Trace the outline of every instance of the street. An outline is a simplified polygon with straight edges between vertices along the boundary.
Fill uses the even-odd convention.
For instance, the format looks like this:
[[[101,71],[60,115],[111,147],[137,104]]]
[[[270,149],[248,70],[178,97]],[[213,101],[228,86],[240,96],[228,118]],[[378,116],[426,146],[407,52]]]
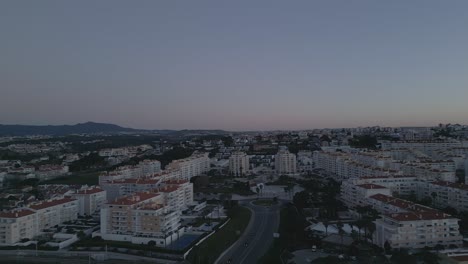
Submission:
[[[277,232],[279,224],[279,210],[281,206],[281,201],[279,204],[270,207],[253,205],[250,201],[246,201],[241,204],[252,210],[253,212],[250,222],[245,231],[236,243],[224,253],[222,255],[215,263],[227,263],[230,258],[232,263],[238,264],[243,263],[257,263],[258,259],[266,253],[273,241],[273,233]]]

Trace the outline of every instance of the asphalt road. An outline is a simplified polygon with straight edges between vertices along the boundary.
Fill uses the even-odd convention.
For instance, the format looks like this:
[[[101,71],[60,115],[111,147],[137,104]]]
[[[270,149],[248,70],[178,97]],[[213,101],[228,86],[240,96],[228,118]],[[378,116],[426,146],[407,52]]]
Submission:
[[[251,264],[256,264],[259,259],[266,253],[273,241],[273,233],[277,232],[279,224],[279,214],[280,204],[271,207],[261,206],[257,206],[250,203],[250,201],[246,201],[241,203],[253,211],[249,224],[242,235],[236,243],[224,253],[221,258],[219,258],[216,264],[228,263],[228,259],[232,259],[231,263],[235,264],[246,263]]]

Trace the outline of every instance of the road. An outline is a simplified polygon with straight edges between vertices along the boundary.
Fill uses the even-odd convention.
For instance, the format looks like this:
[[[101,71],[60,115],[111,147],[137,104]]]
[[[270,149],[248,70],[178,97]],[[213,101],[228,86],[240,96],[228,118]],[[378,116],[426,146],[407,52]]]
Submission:
[[[277,232],[279,224],[279,210],[281,206],[280,204],[270,207],[253,205],[250,200],[240,203],[253,211],[252,216],[248,225],[241,237],[228,250],[224,252],[221,256],[215,263],[218,264],[227,263],[230,258],[233,264],[248,263],[257,263],[258,259],[266,253],[273,241],[273,233]]]

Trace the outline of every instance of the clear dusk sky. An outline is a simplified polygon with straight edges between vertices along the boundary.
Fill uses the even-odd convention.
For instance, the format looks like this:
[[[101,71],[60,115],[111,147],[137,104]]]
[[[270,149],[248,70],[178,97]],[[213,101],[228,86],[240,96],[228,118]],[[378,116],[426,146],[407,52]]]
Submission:
[[[373,0],[241,1],[158,1],[94,1],[2,0],[0,6],[0,124],[70,124],[89,121],[113,123],[136,128],[161,129],[219,129],[234,130],[299,129],[377,125],[392,126],[418,126],[442,123],[468,123],[468,0],[399,0],[385,1]]]

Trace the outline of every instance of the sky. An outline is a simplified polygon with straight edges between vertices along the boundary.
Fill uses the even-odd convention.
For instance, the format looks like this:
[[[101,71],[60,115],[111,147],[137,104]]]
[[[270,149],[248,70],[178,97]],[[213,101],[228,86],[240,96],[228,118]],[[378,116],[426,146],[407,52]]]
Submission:
[[[112,123],[133,128],[162,129],[286,130],[301,129],[368,126],[427,126],[442,123],[468,123],[468,1],[460,0],[437,1],[429,0],[351,0],[278,1],[274,0],[202,1],[130,1],[108,0],[95,1],[3,0],[0,4],[0,124],[72,124],[89,121]]]

